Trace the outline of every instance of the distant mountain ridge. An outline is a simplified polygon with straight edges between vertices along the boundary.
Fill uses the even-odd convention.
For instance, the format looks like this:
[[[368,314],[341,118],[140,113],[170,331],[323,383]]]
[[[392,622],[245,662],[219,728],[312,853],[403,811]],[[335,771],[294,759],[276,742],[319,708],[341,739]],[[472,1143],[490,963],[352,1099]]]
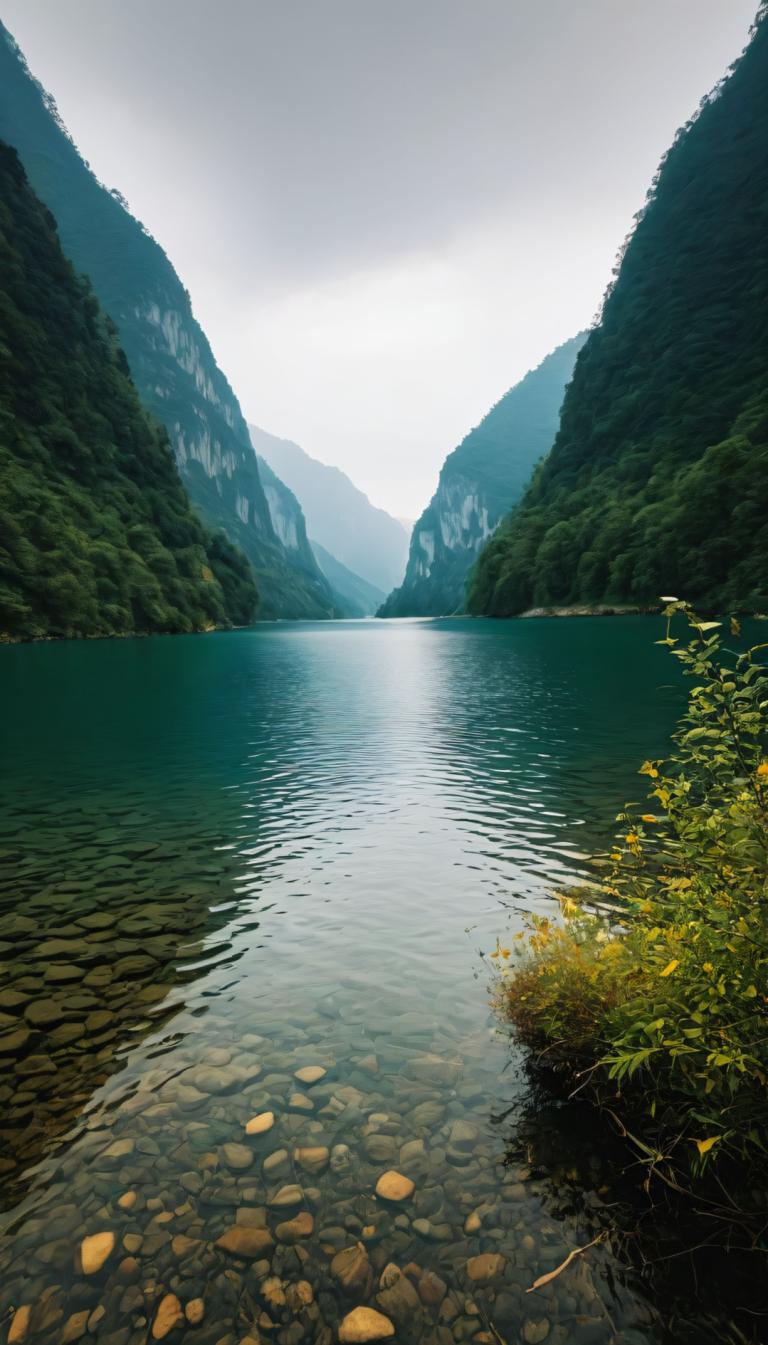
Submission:
[[[99,183],[65,130],[52,99],[30,73],[23,56],[10,34],[0,23],[0,136],[16,147],[32,185],[57,220],[62,247],[77,269],[88,274],[100,301],[116,325],[142,401],[166,427],[185,486],[206,520],[225,531],[247,554],[258,577],[262,616],[318,617],[326,615],[333,601],[324,577],[315,563],[310,579],[286,551],[275,533],[246,424],[234,393],[214,359],[208,340],[194,317],[189,296],[163,250],[130,213],[122,198]]]
[[[582,333],[561,345],[513,387],[447,457],[440,472],[437,490],[413,528],[406,571],[402,584],[391,593],[377,615],[383,617],[445,615],[463,609],[467,577],[481,550],[511,506],[521,497],[535,465],[550,448],[556,434],[564,393],[586,334]]]
[[[483,552],[473,577],[469,600],[470,611],[505,616],[533,608],[657,603],[661,594],[678,594],[706,610],[765,610],[768,605],[768,5],[762,4],[747,49],[677,137],[659,169],[604,304],[601,318],[581,352],[565,399],[557,441],[523,499]]]
[[[306,518],[308,534],[346,567],[375,587],[386,592],[402,577],[407,555],[408,539],[406,531],[396,519],[372,504],[344,473],[313,458],[295,443],[272,435],[256,426],[250,425],[251,438],[255,449],[290,488],[300,502]]]
[[[383,592],[352,572],[316,541],[309,540],[317,561],[330,583],[342,616],[349,618],[360,618],[373,616],[381,604],[385,596]]]
[[[99,305],[89,285],[64,257],[50,212],[32,192],[15,150],[0,142],[0,562],[0,638],[74,637],[161,632],[188,632],[252,620],[257,595],[248,563],[225,539],[208,535],[183,489],[164,429],[143,410],[112,324]]]

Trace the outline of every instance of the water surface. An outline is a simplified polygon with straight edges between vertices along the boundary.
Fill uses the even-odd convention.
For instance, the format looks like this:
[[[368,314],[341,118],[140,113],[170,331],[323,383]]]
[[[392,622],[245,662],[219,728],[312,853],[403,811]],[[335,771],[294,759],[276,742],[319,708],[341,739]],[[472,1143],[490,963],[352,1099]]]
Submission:
[[[332,1342],[343,1316],[363,1301],[394,1320],[400,1341],[642,1345],[670,1338],[665,1317],[611,1248],[601,1245],[546,1290],[528,1296],[530,1283],[587,1238],[590,1202],[562,1201],[562,1173],[533,1169],[515,1149],[515,1116],[526,1087],[510,1044],[493,1031],[483,953],[519,925],[522,910],[552,906],[551,889],[587,872],[587,855],[609,838],[612,817],[627,797],[639,797],[638,763],[663,751],[682,697],[651,619],[505,622],[464,621],[274,625],[214,636],[28,646],[0,650],[4,738],[0,825],[0,1097],[2,1101],[0,1315],[30,1305],[29,1340],[131,1345],[168,1334],[171,1342]],[[375,1197],[376,1182],[390,1168],[414,1180],[414,1193],[398,1205]],[[81,1239],[105,1232],[115,1244],[100,1270],[84,1273]],[[269,1132],[248,1138],[244,1125],[265,1110],[276,1116]],[[677,1324],[675,1341],[717,1339]],[[307,1065],[326,1071],[311,1085],[295,1077]]]

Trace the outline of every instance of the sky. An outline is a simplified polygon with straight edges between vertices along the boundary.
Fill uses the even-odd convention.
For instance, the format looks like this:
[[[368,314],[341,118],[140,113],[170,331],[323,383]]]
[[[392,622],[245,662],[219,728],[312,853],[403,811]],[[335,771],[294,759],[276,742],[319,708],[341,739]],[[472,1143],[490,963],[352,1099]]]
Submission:
[[[1,0],[0,15],[23,49],[33,72],[53,94],[74,139],[102,182],[119,190],[165,249],[188,289],[196,312],[249,420],[347,472],[374,502],[399,517],[414,518],[430,499],[443,458],[511,385],[561,342],[593,321],[615,257],[671,137],[744,46],[758,0],[129,0]]]

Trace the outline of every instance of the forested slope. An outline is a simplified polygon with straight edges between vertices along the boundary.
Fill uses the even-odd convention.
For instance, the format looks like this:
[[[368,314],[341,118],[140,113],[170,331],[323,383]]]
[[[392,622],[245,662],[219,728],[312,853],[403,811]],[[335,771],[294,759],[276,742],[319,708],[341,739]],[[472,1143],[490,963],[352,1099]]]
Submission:
[[[178,475],[165,432],[142,408],[112,324],[102,311],[87,281],[77,275],[62,253],[52,216],[31,191],[15,151],[0,141],[0,636],[15,638],[162,631],[181,632],[252,619],[257,594],[248,562],[223,537],[211,538],[193,512]]]
[[[681,594],[701,607],[749,609],[768,605],[768,16],[762,6],[747,51],[678,136],[663,162],[623,255],[599,323],[580,354],[564,403],[558,439],[520,504],[486,547],[475,569],[467,606],[473,612],[507,616],[532,607],[606,603],[647,604],[662,594]]]
[[[561,345],[512,387],[448,456],[441,470],[437,490],[413,528],[406,572],[402,584],[391,593],[377,615],[391,617],[449,614],[464,607],[466,579],[481,549],[511,506],[520,498],[539,459],[551,448],[559,423],[559,412],[576,357],[586,335],[582,333]]]
[[[192,500],[208,523],[223,530],[245,552],[256,574],[261,598],[260,615],[267,617],[323,617],[333,605],[330,590],[317,565],[308,583],[306,570],[296,567],[275,533],[244,418],[237,399],[193,313],[191,299],[164,250],[131,213],[122,197],[99,182],[67,133],[52,98],[33,77],[16,43],[0,22],[0,136],[17,149],[33,189],[55,215],[63,249],[78,271],[88,274],[100,303],[115,323],[139,394],[145,406],[165,425],[181,476]]]

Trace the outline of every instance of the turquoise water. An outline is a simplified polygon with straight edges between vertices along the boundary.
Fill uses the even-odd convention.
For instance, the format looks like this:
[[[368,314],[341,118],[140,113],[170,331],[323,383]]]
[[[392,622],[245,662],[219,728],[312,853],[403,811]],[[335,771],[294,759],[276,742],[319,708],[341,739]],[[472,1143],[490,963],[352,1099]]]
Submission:
[[[638,762],[663,750],[683,696],[651,618],[507,623],[461,621],[274,625],[215,636],[29,646],[0,649],[4,742],[0,816],[0,1097],[2,1101],[0,1315],[30,1307],[26,1339],[133,1345],[151,1338],[200,1343],[335,1341],[341,1319],[362,1302],[390,1318],[401,1341],[637,1345],[667,1338],[664,1314],[613,1246],[599,1245],[543,1291],[525,1293],[532,1281],[587,1239],[600,1202],[598,1169],[575,1184],[589,1200],[564,1199],[564,1171],[535,1165],[520,1151],[519,1108],[532,1106],[516,1054],[489,1017],[486,953],[532,907],[549,908],[551,888],[586,872],[588,852],[606,843],[617,807],[638,792]],[[399,1204],[375,1196],[376,1182],[390,1168],[414,1181],[414,1190]],[[98,1270],[83,1267],[82,1239],[99,1234],[110,1253]],[[261,1135],[246,1135],[246,1122],[268,1111],[275,1123]],[[307,1065],[326,1072],[313,1084],[294,1077]],[[676,1341],[712,1338],[677,1324]]]

